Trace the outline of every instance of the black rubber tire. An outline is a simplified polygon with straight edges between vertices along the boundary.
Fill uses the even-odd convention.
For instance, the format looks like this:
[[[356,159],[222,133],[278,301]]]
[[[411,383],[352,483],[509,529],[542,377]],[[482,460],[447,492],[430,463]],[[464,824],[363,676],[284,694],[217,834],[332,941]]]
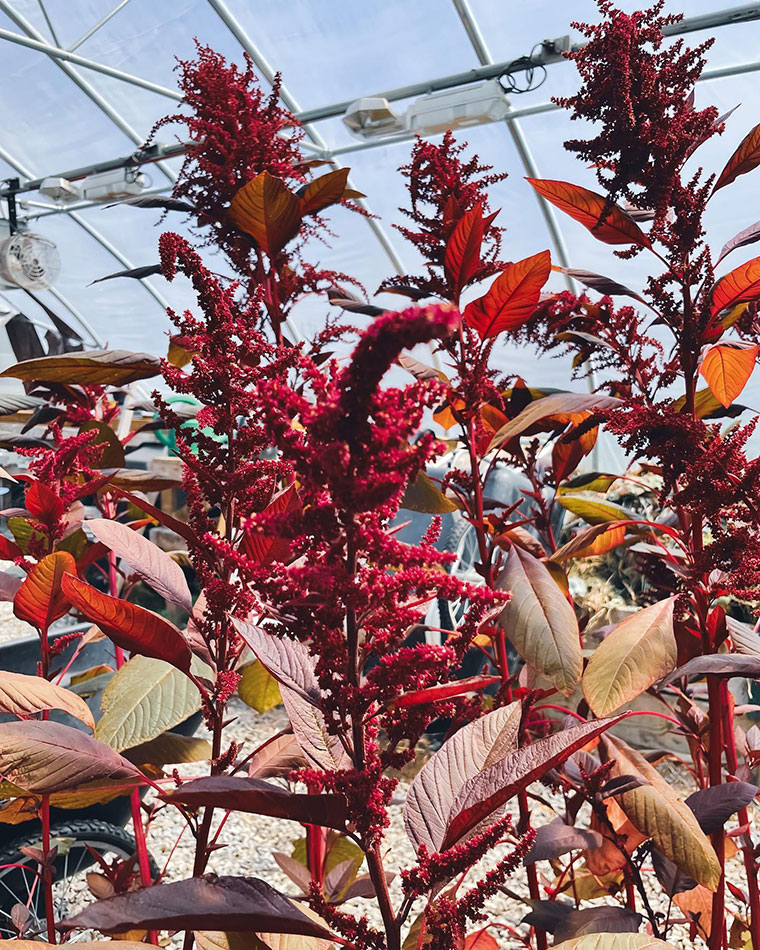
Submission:
[[[448,553],[455,553],[464,535],[469,531],[474,530],[471,524],[456,511],[451,517],[441,539],[441,551]],[[453,630],[456,625],[451,613],[451,606],[449,601],[443,598],[437,598],[437,605],[441,628]],[[456,574],[458,565],[456,562],[446,566],[447,573]]]
[[[73,838],[75,843],[84,844],[94,843],[127,855],[135,854],[136,846],[134,836],[125,828],[97,819],[75,819],[64,823],[54,823],[51,828],[51,839],[62,838]],[[39,846],[41,831],[39,823],[35,821],[33,829],[27,829],[17,837],[3,844],[0,854],[0,865],[20,863],[29,863],[29,858],[20,851],[21,847]],[[13,902],[6,886],[0,894],[0,907],[4,912],[0,919],[0,936],[7,936],[5,915]],[[149,855],[151,876],[154,880],[158,875],[159,871],[154,859]],[[78,868],[79,872],[84,871],[95,862],[91,857],[89,862]],[[23,904],[26,895],[21,895],[20,899]]]

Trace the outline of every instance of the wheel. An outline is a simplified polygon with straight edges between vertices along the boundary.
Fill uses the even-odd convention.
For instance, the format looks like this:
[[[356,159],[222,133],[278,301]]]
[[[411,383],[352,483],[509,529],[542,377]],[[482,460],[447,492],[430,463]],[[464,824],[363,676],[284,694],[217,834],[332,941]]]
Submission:
[[[115,866],[120,862],[132,858],[136,850],[134,837],[125,829],[101,820],[92,819],[71,821],[51,827],[51,846],[58,846],[59,852],[56,859],[53,881],[53,896],[56,921],[77,912],[94,898],[87,884],[87,872],[98,862],[92,852],[100,856],[109,866]],[[7,939],[18,937],[11,918],[13,906],[20,903],[28,908],[29,914],[26,938],[46,939],[46,923],[42,891],[36,872],[36,863],[21,851],[22,847],[40,847],[40,827],[37,823],[35,832],[28,832],[3,846],[0,856],[0,938]],[[94,934],[82,930],[74,940],[92,940]],[[157,867],[151,857],[151,877],[159,875]],[[7,866],[25,864],[29,869]]]
[[[475,569],[475,565],[479,560],[479,554],[476,530],[459,512],[453,512],[447,528],[442,538],[441,548],[445,552],[454,554],[457,560],[446,566],[448,572],[462,580],[472,584],[479,585],[483,583],[483,578]],[[455,630],[467,612],[467,599],[458,599],[454,601],[438,598],[437,607],[440,628]]]

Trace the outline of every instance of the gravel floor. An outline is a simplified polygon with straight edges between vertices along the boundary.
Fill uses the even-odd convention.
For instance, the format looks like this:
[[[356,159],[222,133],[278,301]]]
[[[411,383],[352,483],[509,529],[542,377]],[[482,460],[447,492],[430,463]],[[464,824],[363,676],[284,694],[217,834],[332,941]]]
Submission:
[[[243,874],[260,876],[285,893],[297,897],[297,888],[280,870],[272,857],[274,850],[290,854],[293,840],[302,836],[302,829],[295,823],[252,815],[232,814],[227,821],[220,838],[226,846],[212,855],[210,869],[221,874]],[[231,703],[231,714],[237,718],[229,727],[229,735],[249,751],[285,725],[286,721],[283,711],[279,708],[261,717],[236,699]],[[391,810],[391,824],[385,840],[386,864],[391,871],[414,864],[414,852],[403,828],[401,809],[408,785],[403,779]],[[150,847],[160,867],[164,864],[184,824],[175,809],[166,809],[156,816],[150,831]],[[519,923],[529,910],[528,905],[501,893],[488,902],[488,917],[524,932],[528,929]],[[166,879],[176,879],[191,875],[193,839],[187,832],[181,839],[170,861]],[[536,824],[550,821],[562,808],[561,798],[541,787],[535,787],[533,791],[544,801],[533,801]],[[366,914],[372,924],[379,924],[379,917],[373,901],[356,899],[343,907],[358,915]],[[686,927],[674,926],[667,938],[673,946],[687,948],[693,947]],[[513,894],[528,897],[528,887],[524,869],[520,869],[507,883]],[[667,911],[667,902],[657,884],[650,891],[650,900],[655,910]],[[743,869],[739,858],[734,858],[729,864],[729,878],[743,886]],[[520,946],[516,939],[494,927],[493,933],[502,948]],[[551,867],[546,861],[537,865],[550,885],[553,878]],[[390,885],[394,903],[399,904],[401,890],[398,878]],[[184,774],[203,774],[200,766],[183,767]],[[597,904],[614,903],[614,897],[593,902]],[[484,863],[476,880],[488,869],[488,863]],[[730,894],[727,901],[729,909],[735,909]],[[668,780],[679,779],[674,769]],[[696,945],[705,945],[700,939]]]

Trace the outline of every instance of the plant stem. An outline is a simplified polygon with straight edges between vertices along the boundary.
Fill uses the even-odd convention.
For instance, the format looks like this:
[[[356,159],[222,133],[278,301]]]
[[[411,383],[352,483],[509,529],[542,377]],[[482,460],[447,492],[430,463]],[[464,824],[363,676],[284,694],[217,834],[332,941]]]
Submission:
[[[518,796],[520,818],[518,826],[518,832],[523,835],[530,829],[531,815],[526,792],[522,790]],[[530,896],[532,900],[540,900],[540,892],[536,864],[532,863],[526,867]],[[547,936],[546,931],[540,928],[535,928],[537,950],[547,950]]]
[[[48,862],[51,849],[50,826],[50,797],[46,793],[42,798],[41,812],[42,830],[42,849],[44,862],[41,868],[44,898],[48,942],[54,944],[58,941],[55,926],[55,914],[52,890],[52,871]]]
[[[742,851],[748,888],[750,912],[750,931],[753,950],[760,950],[760,891],[758,887],[757,871],[754,854],[754,845],[749,829],[742,837]],[[725,684],[725,701],[723,705],[724,722],[723,739],[729,773],[736,774],[738,763],[734,732],[733,715],[733,704],[728,694],[727,681],[723,680],[721,685]],[[738,819],[741,825],[750,827],[750,817],[746,807],[738,810]]]
[[[709,778],[711,787],[722,784],[722,734],[721,687],[717,677],[708,676],[709,726]],[[724,831],[722,826],[711,833],[711,841],[721,867],[721,874],[717,889],[713,895],[709,944],[710,950],[721,950],[725,941],[725,865]]]

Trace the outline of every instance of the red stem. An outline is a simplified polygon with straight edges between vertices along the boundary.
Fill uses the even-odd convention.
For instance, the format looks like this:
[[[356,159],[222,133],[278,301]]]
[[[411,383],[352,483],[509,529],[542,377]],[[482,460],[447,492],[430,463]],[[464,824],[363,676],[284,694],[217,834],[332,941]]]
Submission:
[[[748,830],[742,837],[742,851],[748,888],[750,912],[750,931],[753,950],[760,950],[760,891],[758,887],[757,872],[754,854],[754,843]],[[727,700],[723,708],[724,718],[724,732],[723,739],[727,762],[729,772],[734,776],[738,768],[738,763],[734,732],[733,713],[733,704],[730,696],[726,696]],[[739,810],[738,817],[740,825],[750,828],[750,818],[746,807]]]
[[[57,936],[55,924],[55,914],[52,889],[52,870],[48,862],[51,849],[50,824],[50,796],[46,793],[42,798],[41,812],[42,830],[42,847],[44,864],[41,866],[48,942],[54,945],[57,941]]]

